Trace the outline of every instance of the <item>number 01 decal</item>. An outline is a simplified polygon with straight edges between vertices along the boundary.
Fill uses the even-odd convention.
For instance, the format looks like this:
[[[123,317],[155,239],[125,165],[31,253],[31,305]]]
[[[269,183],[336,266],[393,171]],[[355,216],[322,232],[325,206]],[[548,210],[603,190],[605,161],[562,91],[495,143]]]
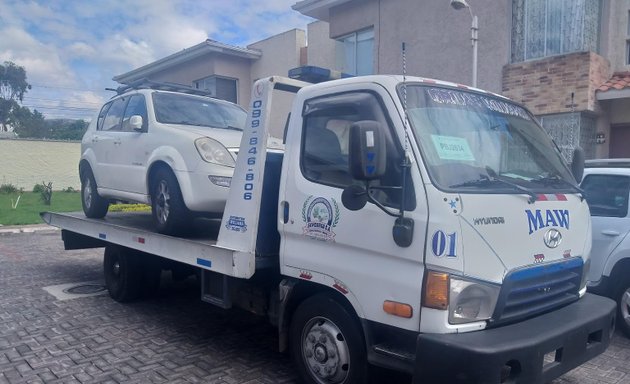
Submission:
[[[456,257],[457,237],[457,233],[445,234],[443,231],[439,230],[433,234],[432,241],[432,250],[433,254],[437,257],[442,257],[445,255],[448,257],[452,258]]]

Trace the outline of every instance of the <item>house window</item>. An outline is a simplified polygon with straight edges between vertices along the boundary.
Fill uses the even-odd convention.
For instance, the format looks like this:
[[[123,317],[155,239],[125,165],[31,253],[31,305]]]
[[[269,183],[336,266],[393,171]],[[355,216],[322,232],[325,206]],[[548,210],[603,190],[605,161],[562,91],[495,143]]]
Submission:
[[[373,67],[374,49],[374,32],[372,28],[352,33],[336,39],[336,68],[342,72],[354,75],[368,75],[374,73]]]
[[[582,51],[598,51],[601,7],[601,0],[512,0],[512,62],[536,59],[559,54]]]
[[[237,79],[217,76],[211,76],[195,81],[194,82],[194,87],[198,89],[209,91],[210,96],[236,103],[238,102],[237,95]]]

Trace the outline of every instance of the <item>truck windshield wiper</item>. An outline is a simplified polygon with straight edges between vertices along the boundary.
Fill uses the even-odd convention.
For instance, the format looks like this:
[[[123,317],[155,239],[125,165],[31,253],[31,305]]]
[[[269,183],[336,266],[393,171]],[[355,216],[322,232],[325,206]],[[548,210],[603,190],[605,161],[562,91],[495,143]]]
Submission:
[[[531,190],[527,188],[517,184],[497,177],[496,173],[492,168],[486,167],[488,174],[486,175],[481,174],[479,179],[467,181],[462,183],[451,185],[448,187],[454,188],[458,187],[479,186],[486,185],[494,183],[498,183],[510,186],[522,192],[523,192],[529,196],[528,203],[531,204],[535,202],[538,198],[536,193]]]
[[[583,195],[586,194],[584,190],[578,186],[563,178],[556,174],[552,175],[533,179],[531,181],[540,183],[546,185],[553,185],[562,184],[570,187],[574,190]]]

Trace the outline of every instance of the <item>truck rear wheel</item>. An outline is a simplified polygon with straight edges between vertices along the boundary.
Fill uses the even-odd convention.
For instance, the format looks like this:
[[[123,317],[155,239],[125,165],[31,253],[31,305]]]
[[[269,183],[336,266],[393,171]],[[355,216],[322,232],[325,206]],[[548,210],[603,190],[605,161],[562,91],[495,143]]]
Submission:
[[[365,345],[359,324],[355,320],[355,316],[344,307],[331,297],[321,294],[309,298],[299,305],[292,318],[290,332],[290,343],[292,355],[300,375],[305,383],[320,384],[338,384],[361,383],[365,382],[367,377],[367,365]]]
[[[128,302],[141,297],[153,294],[159,287],[161,272],[161,266],[154,256],[149,255],[127,248],[115,246],[107,246],[105,250],[104,259],[104,267],[105,281],[110,297],[119,302]]]
[[[626,278],[621,280],[615,292],[614,300],[617,301],[617,323],[618,327],[622,330],[627,337],[630,337],[630,278]]]

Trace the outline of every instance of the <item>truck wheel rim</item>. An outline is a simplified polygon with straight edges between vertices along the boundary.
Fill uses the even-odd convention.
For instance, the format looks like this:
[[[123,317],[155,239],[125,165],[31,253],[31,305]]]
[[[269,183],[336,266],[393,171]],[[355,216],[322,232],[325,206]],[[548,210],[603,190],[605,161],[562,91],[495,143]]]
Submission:
[[[158,189],[156,199],[156,216],[160,223],[166,223],[168,219],[170,208],[170,195],[168,185],[163,179],[158,185]]]
[[[314,379],[321,384],[338,383],[342,383],[347,379],[349,371],[350,357],[348,346],[344,336],[336,325],[331,321],[322,317],[317,317],[310,320],[304,328],[302,339],[302,352],[306,367]]]
[[[86,207],[89,208],[91,207],[92,199],[92,186],[89,177],[85,179],[84,186],[84,191],[83,196],[84,202]]]
[[[626,326],[630,327],[630,288],[627,288],[623,293],[620,302],[620,309],[623,321],[625,322]]]

